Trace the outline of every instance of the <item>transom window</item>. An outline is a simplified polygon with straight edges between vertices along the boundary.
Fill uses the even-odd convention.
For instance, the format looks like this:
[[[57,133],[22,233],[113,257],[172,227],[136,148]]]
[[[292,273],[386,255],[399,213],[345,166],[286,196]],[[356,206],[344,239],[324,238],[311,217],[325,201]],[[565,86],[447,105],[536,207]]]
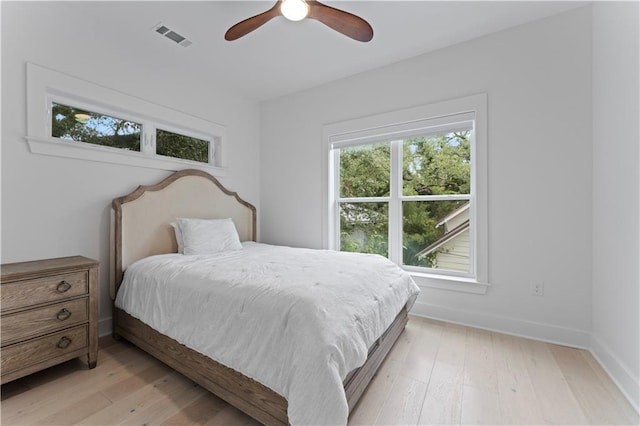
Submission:
[[[466,108],[459,112],[450,112],[445,114],[358,129],[359,125],[392,121],[402,116],[402,112],[328,126],[325,130],[329,148],[329,191],[328,214],[329,248],[345,251],[381,254],[413,273],[457,277],[461,279],[486,282],[486,252],[479,256],[479,247],[486,248],[486,177],[479,175],[479,170],[486,171],[484,145],[477,140],[477,112]],[[478,181],[482,182],[482,200],[478,198]],[[426,112],[438,110],[437,106],[421,109]],[[421,112],[416,109],[406,112],[410,116]]]
[[[226,166],[222,146],[226,131],[224,127],[196,116],[163,106],[74,77],[27,63],[27,102],[28,114],[26,138],[32,153],[49,155],[167,170],[177,170],[187,168],[199,168],[215,175],[226,175]]]
[[[151,155],[155,154],[176,159],[206,163],[210,162],[211,141],[204,136],[200,138],[187,135],[179,131],[171,131],[158,128],[150,123],[145,126],[142,119],[123,118],[85,108],[67,105],[52,100],[51,105],[51,137],[73,142],[78,142],[135,152],[141,152]],[[143,145],[143,133],[146,143]]]

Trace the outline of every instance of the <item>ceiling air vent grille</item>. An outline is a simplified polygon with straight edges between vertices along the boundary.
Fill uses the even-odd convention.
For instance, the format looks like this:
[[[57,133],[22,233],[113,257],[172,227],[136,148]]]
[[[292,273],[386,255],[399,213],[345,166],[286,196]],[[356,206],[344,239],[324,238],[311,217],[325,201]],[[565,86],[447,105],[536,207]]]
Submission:
[[[153,29],[158,33],[180,45],[184,47],[190,46],[193,43],[185,37],[181,35],[162,24],[157,24]]]

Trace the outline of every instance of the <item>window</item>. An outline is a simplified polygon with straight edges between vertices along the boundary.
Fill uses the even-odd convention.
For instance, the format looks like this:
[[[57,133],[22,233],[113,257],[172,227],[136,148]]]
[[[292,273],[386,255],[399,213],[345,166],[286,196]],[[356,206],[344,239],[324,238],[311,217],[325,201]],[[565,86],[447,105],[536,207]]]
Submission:
[[[209,163],[209,141],[168,131],[160,129],[156,129],[156,153],[160,155],[205,163]]]
[[[339,196],[335,198],[338,212],[339,250],[381,254],[387,256],[395,251],[399,263],[404,266],[435,269],[467,276],[473,274],[471,270],[473,251],[469,244],[471,224],[469,215],[471,196],[471,144],[473,136],[473,121],[458,123],[452,129],[431,134],[426,133],[395,140],[343,146],[337,143],[333,147],[336,164],[336,183],[339,188]],[[399,233],[395,239],[401,243],[390,250],[389,229]]]
[[[484,94],[473,97],[326,126],[325,133],[329,153],[327,219],[328,247],[339,250],[381,254],[414,274],[429,281],[470,284],[486,283],[486,166]],[[484,292],[476,286],[471,291]]]
[[[32,64],[27,64],[28,143],[31,151],[35,153],[170,170],[189,168],[199,168],[215,175],[225,175],[222,146],[225,130],[222,126],[100,86]]]
[[[52,108],[51,137],[72,141],[81,142],[140,152],[140,145],[142,124],[124,119],[52,102]]]

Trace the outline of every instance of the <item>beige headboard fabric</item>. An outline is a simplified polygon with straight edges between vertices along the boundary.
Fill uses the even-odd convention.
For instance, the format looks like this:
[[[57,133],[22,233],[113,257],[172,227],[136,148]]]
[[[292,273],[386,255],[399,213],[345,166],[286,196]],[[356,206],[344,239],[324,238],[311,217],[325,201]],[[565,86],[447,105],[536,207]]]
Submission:
[[[216,218],[232,218],[242,241],[256,241],[256,210],[254,206],[243,200],[234,192],[227,191],[213,176],[199,170],[183,170],[172,174],[156,185],[139,187],[130,194],[114,199],[112,205],[111,296],[114,298],[126,267],[137,260],[152,255],[177,252],[177,245],[173,229],[170,224],[180,217],[211,219]]]

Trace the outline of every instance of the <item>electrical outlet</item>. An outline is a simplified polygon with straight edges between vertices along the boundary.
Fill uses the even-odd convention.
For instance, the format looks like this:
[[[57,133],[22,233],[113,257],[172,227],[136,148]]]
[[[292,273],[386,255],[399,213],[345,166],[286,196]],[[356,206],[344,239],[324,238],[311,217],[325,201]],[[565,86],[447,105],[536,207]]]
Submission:
[[[543,296],[544,294],[544,282],[540,281],[536,282],[531,283],[531,294],[535,296]]]

